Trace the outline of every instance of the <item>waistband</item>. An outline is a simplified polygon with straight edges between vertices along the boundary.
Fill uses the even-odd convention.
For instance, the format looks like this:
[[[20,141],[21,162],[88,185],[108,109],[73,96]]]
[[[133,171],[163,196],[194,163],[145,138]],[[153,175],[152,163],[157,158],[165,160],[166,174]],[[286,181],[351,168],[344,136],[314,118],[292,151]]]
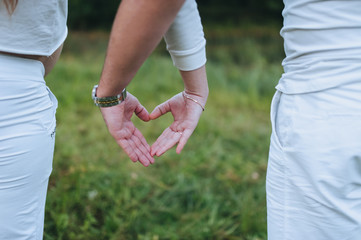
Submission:
[[[4,54],[0,54],[0,81],[6,80],[10,80],[17,79],[15,80],[34,81],[39,81],[43,82],[44,80],[45,70],[44,66],[40,61],[31,59],[23,58],[15,56]]]

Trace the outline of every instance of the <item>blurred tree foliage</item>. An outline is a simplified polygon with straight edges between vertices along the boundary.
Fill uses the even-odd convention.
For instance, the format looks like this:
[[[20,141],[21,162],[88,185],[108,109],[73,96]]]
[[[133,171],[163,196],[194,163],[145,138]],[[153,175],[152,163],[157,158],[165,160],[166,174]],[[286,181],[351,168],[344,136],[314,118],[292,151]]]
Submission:
[[[248,22],[266,23],[273,22],[281,22],[281,13],[283,6],[282,0],[197,0],[202,20],[204,24],[227,25],[233,26],[241,23]],[[120,2],[120,0],[108,0],[104,1],[100,0],[69,0],[69,17],[68,24],[71,29],[80,30],[102,29],[109,30]]]
[[[254,22],[262,24],[263,23],[277,22],[278,24],[282,19],[281,12],[283,8],[283,0],[197,0],[197,1],[202,19],[202,22],[205,24],[219,25],[223,26],[228,25],[233,26],[250,22],[254,23]]]
[[[69,4],[69,8],[68,25],[70,29],[82,30],[99,29],[110,29],[111,25],[120,2],[119,0],[108,0],[104,1],[100,0],[70,0],[68,4]]]

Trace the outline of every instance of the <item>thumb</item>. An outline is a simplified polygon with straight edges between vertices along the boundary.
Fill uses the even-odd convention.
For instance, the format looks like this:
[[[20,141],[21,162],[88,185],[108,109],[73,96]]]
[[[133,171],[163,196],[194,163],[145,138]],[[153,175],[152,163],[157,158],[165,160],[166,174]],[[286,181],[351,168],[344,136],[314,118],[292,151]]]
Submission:
[[[152,120],[156,119],[165,114],[166,114],[166,113],[171,111],[171,107],[170,106],[169,101],[167,101],[157,106],[152,112],[149,116],[151,120]]]
[[[149,114],[145,107],[143,106],[139,103],[138,104],[135,109],[134,112],[138,117],[140,119],[146,122],[150,120]]]

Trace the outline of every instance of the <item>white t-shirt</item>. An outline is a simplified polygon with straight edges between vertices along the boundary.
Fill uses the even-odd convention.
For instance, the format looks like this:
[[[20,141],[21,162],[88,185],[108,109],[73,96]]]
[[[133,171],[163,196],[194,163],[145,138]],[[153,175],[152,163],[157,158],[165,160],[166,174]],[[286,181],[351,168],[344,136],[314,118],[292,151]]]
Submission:
[[[181,70],[186,71],[194,70],[202,66],[206,63],[206,53],[205,49],[206,41],[204,37],[203,28],[195,0],[186,0],[184,4],[170,27],[164,37],[169,52],[176,67]]]
[[[10,16],[2,0],[0,2],[0,51],[22,54],[49,56],[63,43],[67,35],[67,29],[66,22],[67,18],[68,4],[67,0],[19,0],[18,4],[13,14]]]
[[[284,45],[286,56],[282,64],[284,68],[284,72],[276,88],[282,92],[290,94],[312,92],[326,89],[349,83],[357,82],[361,82],[361,0],[284,0],[285,7],[283,11],[284,23],[281,34],[284,39]]]

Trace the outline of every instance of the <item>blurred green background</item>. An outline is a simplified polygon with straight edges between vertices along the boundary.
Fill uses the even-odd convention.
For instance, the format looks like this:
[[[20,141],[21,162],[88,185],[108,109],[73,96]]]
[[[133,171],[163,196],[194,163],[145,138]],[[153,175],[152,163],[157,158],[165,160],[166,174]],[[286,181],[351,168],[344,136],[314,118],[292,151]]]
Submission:
[[[158,159],[155,164],[146,168],[137,163],[133,164],[108,133],[99,111],[92,103],[90,96],[91,88],[98,82],[104,59],[110,29],[119,1],[81,0],[70,0],[69,5],[69,34],[60,60],[46,81],[59,100],[57,138],[54,161],[54,169],[50,180],[46,209],[44,240],[108,240],[138,239],[147,240],[170,239],[219,239],[266,240],[266,215],[265,180],[270,133],[269,106],[277,82],[282,73],[281,62],[284,56],[282,40],[280,36],[282,1],[264,0],[203,0],[198,2],[207,41],[207,69],[210,91],[209,99],[198,126],[181,155],[176,155],[174,148]],[[183,83],[162,42],[142,67],[128,88],[150,112],[157,105],[183,90]],[[172,117],[168,115],[158,120],[145,124],[134,118],[135,123],[151,144],[172,121]]]

